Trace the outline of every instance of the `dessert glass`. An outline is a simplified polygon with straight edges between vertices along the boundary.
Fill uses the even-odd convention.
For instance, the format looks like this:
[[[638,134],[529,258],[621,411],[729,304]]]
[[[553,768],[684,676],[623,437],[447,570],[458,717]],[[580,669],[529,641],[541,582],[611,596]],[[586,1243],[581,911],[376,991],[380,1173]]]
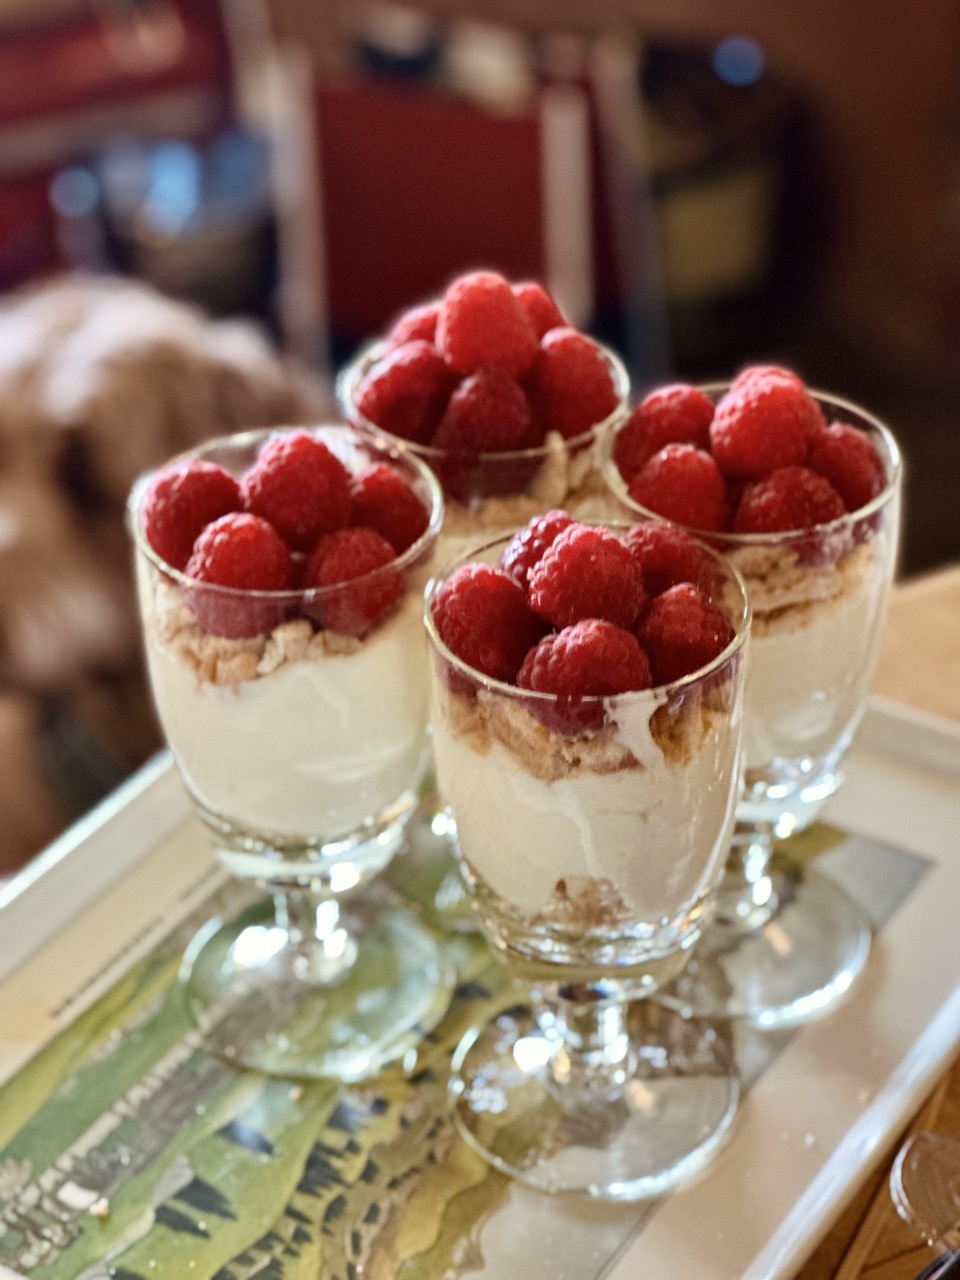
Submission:
[[[142,503],[153,476],[142,477],[131,494],[127,518],[134,543],[139,601],[151,688],[162,728],[196,812],[213,836],[220,862],[233,876],[266,890],[265,895],[233,921],[210,920],[188,947],[181,973],[187,1003],[211,1050],[234,1063],[277,1075],[359,1079],[396,1057],[443,1016],[453,981],[433,935],[375,880],[401,846],[428,757],[428,685],[421,617],[423,587],[442,516],[442,498],[436,480],[425,466],[343,426],[323,426],[315,432],[352,472],[373,461],[388,462],[405,476],[431,515],[428,529],[412,547],[384,568],[345,584],[304,591],[242,591],[199,582],[166,564],[147,542],[141,522]],[[399,570],[406,580],[398,606],[363,639],[323,629],[315,620],[325,608]],[[187,456],[216,462],[239,477],[274,431],[260,431],[214,440]],[[204,597],[256,617],[259,634],[238,641],[206,633],[190,604]]]
[[[727,1047],[712,1028],[689,1021],[645,999],[681,971],[697,942],[709,897],[720,876],[734,819],[739,772],[742,684],[749,609],[738,575],[716,557],[736,638],[712,663],[671,685],[605,698],[576,699],[577,732],[558,732],[556,717],[570,715],[571,700],[502,684],[465,665],[442,642],[432,619],[431,601],[442,580],[467,559],[496,563],[509,540],[506,536],[454,561],[427,591],[426,618],[433,664],[433,743],[439,790],[454,823],[456,854],[470,900],[487,936],[528,998],[466,1034],[454,1056],[451,1092],[456,1122],[468,1142],[497,1168],[542,1190],[579,1192],[621,1201],[660,1193],[705,1166],[729,1131],[739,1099],[739,1080]]]
[[[887,427],[855,404],[814,391],[827,420],[848,422],[870,437],[887,471],[885,488],[862,509],[811,529],[772,534],[693,533],[721,551],[743,575],[752,604],[752,637],[745,700],[743,791],[737,808],[737,823],[714,916],[693,964],[661,998],[689,1014],[742,1017],[765,1028],[796,1025],[828,1009],[849,990],[867,961],[872,941],[872,924],[857,903],[832,879],[792,858],[774,842],[806,829],[842,782],[844,759],[863,714],[872,681],[898,548],[902,459]],[[613,492],[634,516],[662,518],[633,501],[613,461],[614,435],[603,446],[603,469]],[[725,385],[702,388],[715,402],[727,389]]]
[[[603,346],[617,393],[617,407],[605,418],[580,435],[568,440],[553,430],[537,448],[466,455],[400,439],[366,418],[355,405],[356,391],[369,368],[385,353],[386,343],[380,340],[365,345],[339,373],[336,383],[337,405],[348,423],[378,439],[409,452],[430,467],[439,478],[444,494],[444,518],[435,556],[440,565],[481,542],[517,528],[539,513],[562,507],[576,519],[590,522],[620,517],[619,505],[611,497],[600,470],[600,441],[629,413],[630,377],[619,355]],[[447,928],[475,929],[477,921],[465,897],[459,872],[454,867],[439,881],[434,902],[437,915]],[[426,844],[447,841],[446,816],[435,795],[427,795],[417,823]]]

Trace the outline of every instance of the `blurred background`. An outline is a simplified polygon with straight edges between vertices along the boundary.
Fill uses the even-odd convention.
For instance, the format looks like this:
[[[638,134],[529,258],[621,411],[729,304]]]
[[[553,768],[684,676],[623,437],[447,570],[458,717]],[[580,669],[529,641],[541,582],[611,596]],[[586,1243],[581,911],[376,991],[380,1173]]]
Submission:
[[[332,412],[331,380],[340,364],[406,306],[436,294],[453,275],[479,265],[547,282],[572,321],[616,347],[628,362],[636,394],[664,379],[722,379],[750,361],[788,363],[814,385],[857,400],[888,421],[905,449],[907,496],[901,577],[917,575],[960,557],[955,491],[960,471],[960,10],[952,0],[926,0],[922,20],[896,0],[875,0],[868,24],[856,0],[776,6],[754,0],[430,0],[414,5],[325,0],[0,0],[0,875],[20,865],[146,759],[160,743],[143,681],[122,509],[134,475],[203,437],[249,425],[304,421]]]

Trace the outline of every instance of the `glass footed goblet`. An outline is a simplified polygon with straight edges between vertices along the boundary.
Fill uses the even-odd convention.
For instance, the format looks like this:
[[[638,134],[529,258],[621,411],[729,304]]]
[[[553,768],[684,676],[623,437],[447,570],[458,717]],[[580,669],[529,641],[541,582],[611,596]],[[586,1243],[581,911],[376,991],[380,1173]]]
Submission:
[[[455,824],[457,856],[470,900],[490,941],[526,994],[522,1002],[468,1032],[455,1053],[450,1091],[457,1125],[468,1142],[495,1167],[539,1189],[622,1201],[658,1194],[704,1167],[729,1132],[739,1100],[739,1078],[730,1052],[712,1028],[684,1019],[646,999],[683,968],[697,942],[710,893],[719,880],[733,822],[739,767],[742,681],[749,606],[736,574],[716,558],[735,639],[712,663],[671,685],[610,697],[567,698],[529,691],[488,678],[459,660],[442,642],[432,617],[432,603],[441,581],[467,560],[497,563],[509,539],[503,537],[452,563],[428,589],[426,620],[433,656],[433,742],[439,790]]]
[[[853,403],[814,392],[827,420],[852,424],[872,441],[885,468],[886,482],[881,492],[862,508],[829,523],[798,531],[766,534],[694,533],[722,552],[744,577],[752,607],[750,663],[745,693],[743,790],[737,809],[737,823],[712,920],[693,961],[678,981],[660,993],[661,999],[689,1015],[738,1017],[767,1029],[799,1024],[829,1009],[848,992],[868,960],[873,930],[867,914],[832,878],[797,860],[775,842],[807,828],[843,780],[843,762],[863,714],[871,685],[898,547],[902,463],[896,442],[884,425]],[[603,445],[603,469],[612,490],[635,518],[660,519],[632,499],[615,463],[616,431]],[[716,402],[727,387],[709,386],[702,389]]]
[[[187,949],[181,974],[187,1004],[211,1050],[232,1063],[281,1076],[360,1079],[397,1057],[437,1022],[447,1007],[454,979],[432,933],[376,879],[400,849],[428,758],[428,677],[421,617],[423,588],[442,516],[442,498],[435,478],[424,465],[342,426],[323,426],[311,430],[353,475],[373,464],[388,464],[405,479],[426,510],[426,532],[396,559],[352,581],[308,590],[248,591],[203,583],[166,563],[148,542],[142,513],[154,476],[143,477],[132,492],[128,514],[135,550],[139,600],[151,688],[161,725],[196,812],[212,834],[221,863],[232,875],[265,892],[234,920],[210,920]],[[265,444],[283,432],[252,432],[210,442],[186,458],[213,462],[239,478],[253,465]]]
[[[914,1134],[902,1145],[892,1165],[889,1180],[891,1198],[898,1213],[928,1245],[945,1251],[947,1256],[939,1258],[926,1269],[917,1280],[933,1280],[946,1274],[946,1268],[960,1276],[960,1138],[923,1131]]]
[[[599,442],[628,412],[630,377],[618,353],[598,343],[607,361],[616,403],[608,415],[571,439],[548,427],[543,444],[527,449],[469,453],[396,437],[365,416],[357,406],[357,392],[365,376],[389,348],[380,340],[364,345],[338,375],[335,392],[344,420],[384,442],[404,449],[430,467],[439,479],[444,492],[444,517],[436,554],[437,563],[445,563],[476,544],[518,527],[536,515],[561,506],[579,520],[617,519],[618,505],[605,486],[599,466]],[[446,929],[470,931],[478,927],[455,864],[445,815],[434,790],[429,789],[412,827],[410,841],[450,868],[439,876],[433,903],[435,915]]]

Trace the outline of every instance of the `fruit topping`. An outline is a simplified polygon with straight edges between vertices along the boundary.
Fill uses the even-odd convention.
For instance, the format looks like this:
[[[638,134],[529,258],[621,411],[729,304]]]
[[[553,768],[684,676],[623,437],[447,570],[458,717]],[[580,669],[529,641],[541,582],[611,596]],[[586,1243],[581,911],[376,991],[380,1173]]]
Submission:
[[[631,553],[640,569],[644,584],[649,595],[654,596],[681,582],[689,582],[708,592],[716,588],[717,569],[702,547],[685,531],[669,524],[652,520],[633,526],[623,534],[621,540]]]
[[[721,531],[729,526],[729,506],[725,479],[715,460],[708,452],[693,445],[677,443],[664,446],[645,463],[629,484],[630,497],[641,506],[679,524],[707,531]]]
[[[246,510],[269,521],[293,550],[307,550],[323,534],[345,526],[349,522],[351,509],[350,476],[345,466],[323,441],[307,431],[295,431],[275,436],[266,443],[254,464],[241,479],[240,490]]]
[[[514,534],[501,556],[501,567],[515,579],[524,590],[528,588],[530,575],[548,548],[560,533],[574,523],[573,517],[563,510],[555,509],[531,519],[528,524]]]
[[[446,646],[461,660],[486,676],[509,682],[514,680],[527,652],[543,633],[543,626],[532,610],[523,589],[504,571],[491,565],[478,563],[461,566],[441,584],[434,597],[432,611],[438,633]]]
[[[687,443],[709,450],[709,430],[714,412],[714,405],[701,390],[684,383],[673,383],[650,392],[633,411],[617,436],[614,448],[614,460],[622,476],[628,483],[651,457],[669,443]]]
[[[544,336],[529,378],[530,395],[534,410],[546,430],[555,430],[568,439],[577,437],[608,417],[618,405],[618,398],[609,364],[600,347],[591,339],[569,325],[549,330]]]
[[[432,344],[435,340],[439,303],[431,302],[414,306],[404,311],[394,322],[387,335],[386,342],[388,347],[394,347],[413,340],[424,340]]]
[[[814,435],[810,447],[808,465],[829,481],[840,495],[847,511],[856,511],[868,503],[882,491],[886,483],[886,473],[882,462],[868,437],[851,425],[838,422],[824,427]]]
[[[739,533],[765,533],[805,529],[837,519],[845,513],[844,501],[827,479],[805,466],[789,466],[778,469],[745,489],[734,516],[733,529]]]
[[[522,305],[530,318],[538,339],[542,338],[550,329],[566,325],[568,323],[554,300],[541,283],[534,281],[522,281],[511,286],[514,295]]]
[[[429,513],[406,479],[397,470],[385,463],[375,463],[353,477],[351,486],[352,506],[352,523],[374,529],[390,543],[397,554],[402,554],[424,534],[429,524]]]
[[[194,542],[205,526],[220,516],[240,509],[242,502],[238,481],[221,466],[209,461],[194,459],[170,467],[155,478],[143,500],[142,515],[144,533],[151,547],[166,563],[177,569],[183,570],[193,550]]]
[[[295,566],[289,547],[273,526],[255,513],[234,512],[222,516],[207,525],[197,538],[185,569],[186,574],[200,582],[235,589],[231,592],[208,590],[192,585],[188,591],[194,613],[203,628],[214,635],[230,638],[252,637],[270,631],[282,620],[289,607],[288,603],[243,593],[258,592],[281,592],[291,589],[295,582]]]
[[[654,598],[637,631],[638,637],[648,656],[653,679],[658,684],[668,683],[693,673],[715,659],[734,638],[734,631],[726,616],[691,583],[679,583]]]
[[[377,572],[396,560],[396,550],[381,534],[372,528],[357,526],[333,532],[322,537],[307,559],[301,582],[303,588],[327,588],[344,583],[341,590],[322,593],[314,603],[305,604],[305,611],[325,629],[362,638],[397,605],[404,593],[404,579],[401,571]]]
[[[435,447],[454,452],[476,453],[521,450],[537,446],[542,442],[543,434],[534,420],[527,397],[516,379],[502,369],[488,366],[463,379],[451,395],[432,442]]]
[[[419,443],[425,443],[430,439],[441,418],[453,385],[450,373],[434,346],[425,340],[416,339],[392,348],[373,363],[361,380],[355,395],[356,407],[371,423],[396,436]]]
[[[565,627],[588,618],[604,619],[624,628],[632,628],[644,603],[645,593],[641,575],[631,554],[615,534],[603,529],[575,523],[558,534],[531,572],[529,580],[529,598],[534,611],[547,622],[559,627]]]
[[[461,276],[448,287],[440,304],[436,330],[436,346],[449,368],[460,374],[470,374],[484,366],[493,366],[506,370],[519,378],[528,371],[537,353],[538,339],[532,320],[505,278],[494,271],[475,271]]]
[[[713,457],[726,475],[751,479],[761,478],[777,468],[801,464],[805,461],[811,439],[824,422],[819,405],[798,379],[770,373],[746,378],[736,388],[732,388],[719,401],[709,430]]]

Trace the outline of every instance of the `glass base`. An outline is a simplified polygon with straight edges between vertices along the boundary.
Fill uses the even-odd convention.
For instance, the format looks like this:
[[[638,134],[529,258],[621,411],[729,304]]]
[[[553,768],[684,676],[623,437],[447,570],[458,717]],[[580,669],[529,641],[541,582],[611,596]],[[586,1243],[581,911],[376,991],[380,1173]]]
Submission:
[[[198,933],[185,954],[180,975],[189,1011],[203,1034],[206,1049],[232,1064],[283,1077],[360,1080],[400,1058],[437,1024],[448,1009],[456,977],[432,934],[407,909],[368,893],[340,909],[338,924],[323,946],[313,939],[297,942],[278,921],[272,899],[264,899],[227,924],[214,919]],[[319,903],[330,908],[337,914],[335,902]]]
[[[627,1201],[658,1195],[693,1176],[708,1163],[729,1133],[739,1100],[740,1083],[731,1055],[715,1031],[642,1001],[630,1009],[631,1055],[629,1076],[614,1094],[591,1096],[558,1087],[547,1066],[552,1044],[538,1027],[531,1010],[523,1006],[509,1010],[463,1039],[454,1057],[450,1089],[456,1123],[465,1140],[497,1169],[547,1193],[576,1192],[604,1200]]]
[[[764,1030],[798,1025],[830,1010],[848,993],[867,962],[872,940],[871,922],[856,902],[830,878],[808,868],[774,859],[769,872],[773,906],[765,922],[752,928],[734,920],[714,920],[707,926],[683,974],[653,998],[686,1016],[743,1019]]]

